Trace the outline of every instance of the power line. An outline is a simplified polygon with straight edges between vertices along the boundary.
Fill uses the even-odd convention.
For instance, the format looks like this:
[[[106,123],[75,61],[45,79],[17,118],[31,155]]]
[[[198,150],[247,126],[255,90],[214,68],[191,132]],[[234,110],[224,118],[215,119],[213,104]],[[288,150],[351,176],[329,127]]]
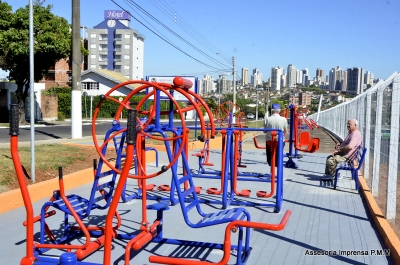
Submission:
[[[217,47],[210,42],[200,33],[193,27],[182,17],[178,14],[163,0],[153,1],[155,0],[150,0],[151,3],[158,9],[168,17],[166,18],[171,18],[171,16],[163,10],[167,9],[172,13],[170,14],[174,14],[174,18],[173,21],[187,33],[200,43],[201,43],[213,53],[219,53],[223,55],[225,54]],[[160,2],[164,7],[160,7]]]
[[[224,70],[210,65],[198,59],[186,52],[175,44],[170,40],[137,12],[134,7],[130,3],[132,3],[145,14],[160,25],[166,29],[171,33],[183,41],[188,45],[216,63],[225,67],[229,67],[224,64],[211,57],[195,46],[182,38],[182,37],[166,26],[161,22],[134,2],[130,0],[129,3],[126,0],[123,1],[127,4],[132,8],[134,12],[138,14],[142,19],[146,21],[147,25],[134,16],[114,0],[112,0],[117,6],[126,11],[130,14],[130,16],[157,36],[165,42],[192,59],[203,65],[218,71],[222,71]],[[149,28],[152,27],[153,29]]]
[[[216,63],[226,67],[226,65],[225,65],[214,58],[210,56],[191,43],[181,36],[167,26],[148,12],[139,5],[133,1],[131,0],[124,0],[125,2],[128,1],[134,5],[136,7],[142,12],[161,26],[176,37],[194,49]]]

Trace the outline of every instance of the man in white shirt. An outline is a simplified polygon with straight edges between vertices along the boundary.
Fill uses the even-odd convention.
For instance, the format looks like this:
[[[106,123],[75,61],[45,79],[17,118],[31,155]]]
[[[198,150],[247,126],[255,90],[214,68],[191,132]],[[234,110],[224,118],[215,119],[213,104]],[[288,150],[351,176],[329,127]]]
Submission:
[[[281,116],[279,114],[281,110],[279,104],[272,104],[271,113],[273,114],[269,117],[267,117],[265,123],[264,128],[269,129],[279,129],[283,131],[285,136],[288,130],[288,123],[286,118]],[[267,156],[267,162],[271,167],[271,163],[272,153],[267,146],[266,150]],[[268,141],[272,140],[271,133],[269,130],[267,133],[266,131],[266,141]]]

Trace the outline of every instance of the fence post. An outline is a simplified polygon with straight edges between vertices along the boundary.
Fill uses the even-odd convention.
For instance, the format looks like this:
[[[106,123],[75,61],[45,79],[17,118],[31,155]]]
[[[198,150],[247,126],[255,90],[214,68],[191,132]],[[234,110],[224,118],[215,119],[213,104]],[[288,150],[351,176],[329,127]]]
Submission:
[[[385,88],[386,83],[385,85],[380,86],[377,90],[377,102],[375,131],[374,144],[374,159],[373,166],[372,183],[371,192],[373,196],[378,196],[379,190],[379,181],[380,175],[379,177],[380,161],[381,139],[381,133],[382,113],[383,95],[383,91]]]
[[[393,79],[392,90],[392,98],[390,126],[390,141],[388,173],[387,202],[386,216],[387,220],[394,220],[396,216],[396,195],[398,167],[398,148],[399,140],[398,142],[399,128],[399,120],[400,104],[399,100],[400,96],[400,74]]]
[[[368,148],[368,152],[372,152],[371,148],[370,147],[370,140],[371,110],[371,94],[369,91],[366,96],[366,109],[365,116],[366,114],[365,121],[365,125],[364,146]],[[364,159],[364,170],[363,175],[365,179],[368,179],[370,175],[369,169],[370,167],[370,158],[369,154],[367,154]]]

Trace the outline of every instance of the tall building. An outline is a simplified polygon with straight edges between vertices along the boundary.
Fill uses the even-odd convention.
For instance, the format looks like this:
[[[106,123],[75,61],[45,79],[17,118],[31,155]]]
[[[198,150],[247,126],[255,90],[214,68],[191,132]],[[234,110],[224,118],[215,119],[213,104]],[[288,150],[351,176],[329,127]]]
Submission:
[[[219,95],[220,94],[225,94],[230,92],[232,87],[232,80],[228,79],[224,76],[220,76],[219,80],[218,78],[218,83],[217,87]]]
[[[364,75],[364,84],[369,85],[367,84],[372,85],[374,84],[374,74],[369,71],[366,71]]]
[[[287,74],[287,87],[291,88],[296,86],[296,79],[297,81],[296,75],[297,71],[296,67],[291,64],[288,65]]]
[[[210,94],[213,88],[214,78],[209,75],[204,75],[204,78],[202,79],[201,80],[199,88],[199,94],[201,95]]]
[[[309,80],[308,73],[308,68],[306,68],[302,70],[302,84],[305,85],[306,85],[307,81]]]
[[[271,91],[279,91],[281,87],[281,78],[283,74],[284,76],[284,69],[280,66],[276,67],[273,67],[271,70]]]
[[[342,87],[341,82],[343,77],[342,75],[342,71],[339,65],[335,68],[332,68],[329,73],[329,90],[334,90],[341,91],[342,89]]]
[[[246,68],[242,68],[242,85],[246,85],[250,82],[247,81],[249,81],[248,74],[248,69]]]
[[[319,68],[317,68],[316,73],[316,81],[322,82],[326,81],[324,79],[324,70],[323,70]]]
[[[259,71],[256,67],[254,70],[253,68],[253,73],[251,77],[251,81],[253,88],[257,88],[258,85],[262,85],[263,79],[263,74],[259,72]]]
[[[352,68],[348,68],[347,71],[347,92],[357,95],[363,92],[364,76],[364,68],[354,67]]]
[[[281,74],[281,86],[283,87],[287,87],[287,75],[283,74],[282,76]]]
[[[144,36],[135,30],[130,28],[129,27],[130,15],[126,11],[118,10],[104,10],[104,21],[99,24],[92,29],[87,29],[88,45],[89,54],[88,59],[88,68],[101,69],[105,69],[117,72],[130,79],[139,79],[143,78],[144,40]]]
[[[298,69],[297,68],[296,76],[297,78],[296,83],[301,84],[303,83],[303,79],[302,70]]]

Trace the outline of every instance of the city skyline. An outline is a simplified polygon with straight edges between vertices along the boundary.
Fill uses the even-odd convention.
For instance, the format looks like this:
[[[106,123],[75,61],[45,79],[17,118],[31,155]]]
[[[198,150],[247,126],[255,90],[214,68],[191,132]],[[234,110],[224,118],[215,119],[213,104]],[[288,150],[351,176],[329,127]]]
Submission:
[[[218,1],[218,4],[209,0],[192,2],[165,0],[158,2],[164,5],[164,10],[151,1],[137,0],[138,6],[123,5],[122,1],[115,1],[140,21],[132,19],[129,27],[144,35],[144,75],[164,74],[169,75],[187,74],[202,77],[207,74],[215,78],[223,72],[230,72],[232,55],[236,57],[236,73],[241,79],[241,68],[258,69],[263,75],[263,81],[267,81],[271,74],[271,69],[276,66],[294,65],[299,69],[308,68],[312,78],[318,67],[327,73],[338,65],[343,69],[359,67],[375,74],[375,78],[385,79],[398,69],[396,62],[400,61],[400,22],[395,10],[400,10],[400,2],[378,1],[367,3],[356,1],[347,1],[331,2],[321,5],[320,1],[312,0],[306,3],[292,0],[285,3],[258,1],[250,1],[243,6],[224,0]],[[92,29],[103,20],[104,10],[118,10],[122,8],[110,1],[100,0],[95,5],[81,0],[81,25]],[[139,7],[148,11],[174,32],[204,52],[207,56],[187,47],[185,43],[179,42],[164,30],[157,29],[155,23],[138,14]],[[52,12],[71,21],[71,4],[64,1],[46,0],[45,5],[53,4]],[[198,60],[214,68],[204,66],[162,40],[144,25],[146,25],[155,32]],[[14,10],[27,4],[25,0],[15,0],[10,3]],[[201,45],[200,40],[193,39],[191,35],[201,36],[206,45]],[[337,27],[339,12],[343,27]],[[305,19],[299,14],[311,14]],[[300,27],[292,28],[297,23]],[[186,24],[186,28],[178,27]]]

